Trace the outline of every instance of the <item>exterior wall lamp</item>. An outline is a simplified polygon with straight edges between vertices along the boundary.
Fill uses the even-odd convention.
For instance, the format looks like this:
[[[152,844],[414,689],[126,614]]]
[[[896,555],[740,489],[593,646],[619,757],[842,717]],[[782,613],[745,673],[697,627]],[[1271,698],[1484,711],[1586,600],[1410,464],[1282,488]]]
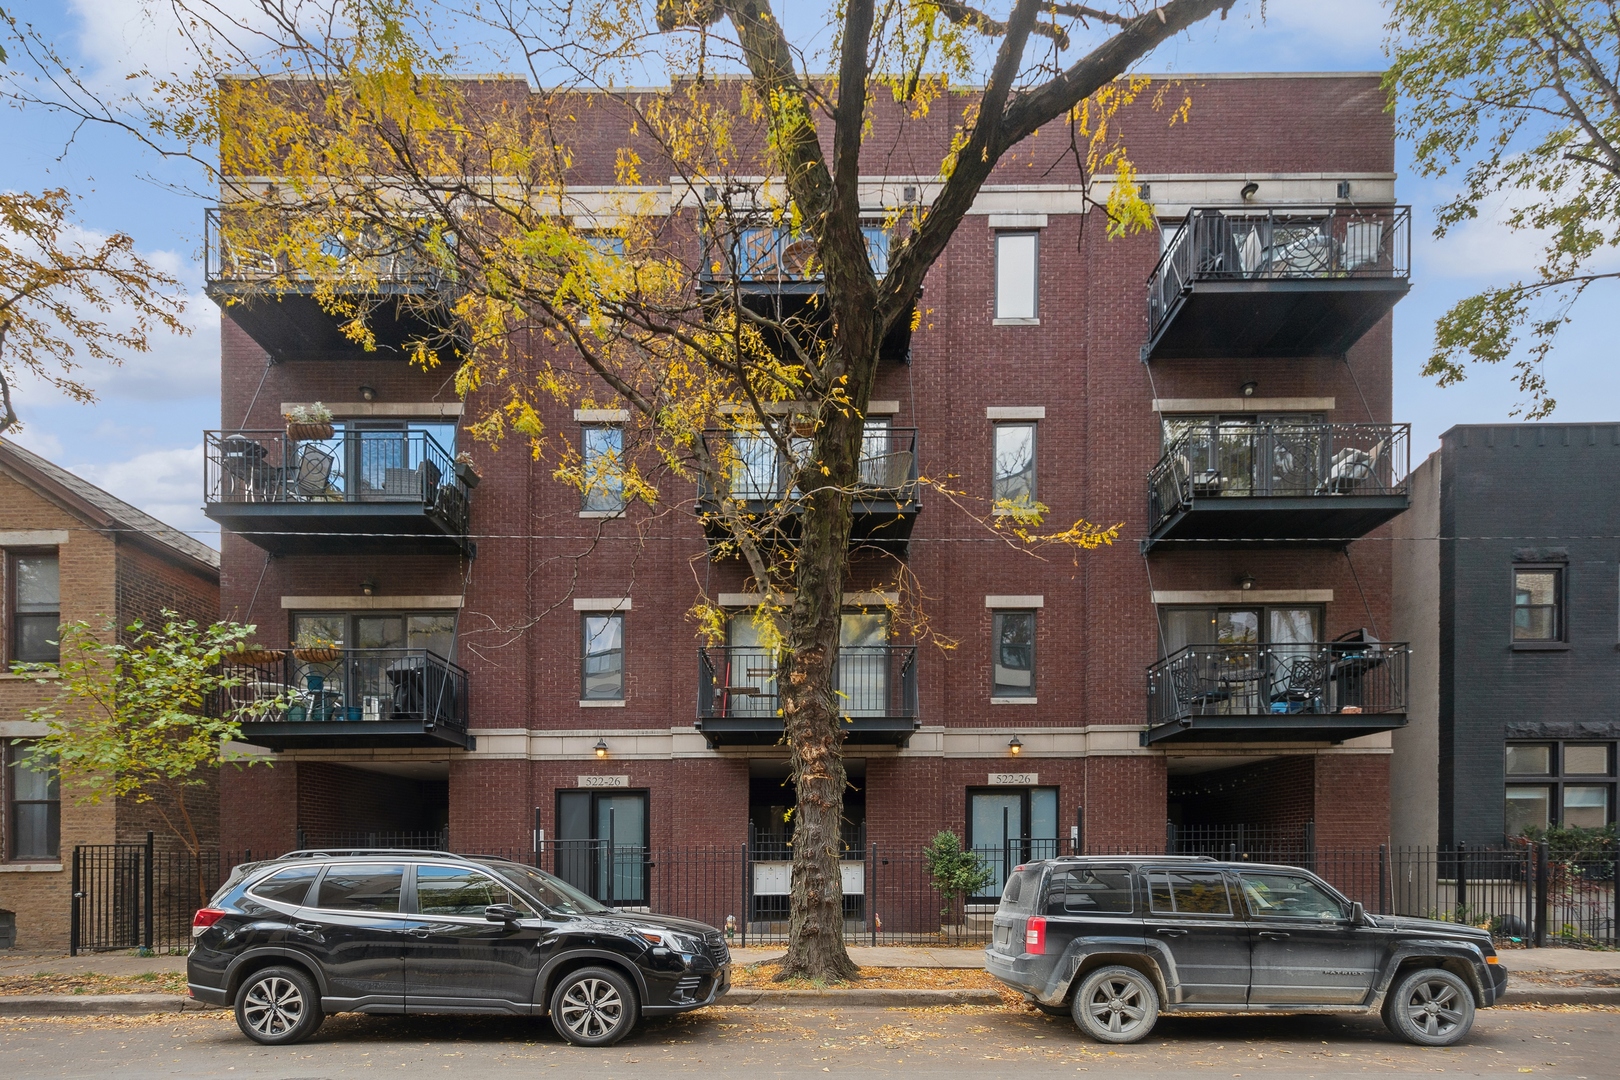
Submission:
[[[376,589],[376,583],[373,579],[367,578],[360,583],[360,588],[363,595],[367,597],[371,597],[375,595]]]
[[[593,749],[596,757],[604,760],[608,753],[608,746],[603,738],[599,738]]]
[[[1259,186],[1255,181],[1249,181],[1240,190],[1240,196],[1243,201],[1247,202],[1258,192]]]
[[[1021,739],[1015,734],[1008,744],[1009,751],[1012,756],[1018,756],[1021,752],[1023,745]]]
[[[367,385],[363,385],[359,387],[359,393],[362,400],[369,403],[375,401],[378,395],[376,389]]]
[[[1242,384],[1240,390],[1242,397],[1249,398],[1255,396],[1258,390],[1258,383],[1255,381],[1250,381]]]
[[[1239,581],[1240,589],[1245,592],[1253,590],[1255,582],[1255,578],[1251,575],[1246,573],[1240,576]]]

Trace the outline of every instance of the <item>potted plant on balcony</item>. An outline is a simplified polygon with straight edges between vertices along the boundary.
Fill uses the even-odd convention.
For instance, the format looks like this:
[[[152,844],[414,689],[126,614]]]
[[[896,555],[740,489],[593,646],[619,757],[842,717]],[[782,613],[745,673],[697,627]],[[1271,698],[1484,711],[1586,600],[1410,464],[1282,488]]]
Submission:
[[[232,659],[242,664],[257,666],[279,662],[284,654],[279,650],[270,649],[244,643],[241,648],[231,655]]]
[[[329,409],[320,402],[307,405],[297,405],[284,415],[288,439],[296,440],[324,440],[331,439],[335,433],[332,414]]]
[[[325,639],[311,638],[299,642],[292,650],[294,658],[304,663],[315,664],[335,663],[342,659],[342,650],[335,643]]]
[[[468,490],[476,488],[482,477],[474,464],[471,454],[467,451],[461,451],[456,454],[454,461],[455,475]]]

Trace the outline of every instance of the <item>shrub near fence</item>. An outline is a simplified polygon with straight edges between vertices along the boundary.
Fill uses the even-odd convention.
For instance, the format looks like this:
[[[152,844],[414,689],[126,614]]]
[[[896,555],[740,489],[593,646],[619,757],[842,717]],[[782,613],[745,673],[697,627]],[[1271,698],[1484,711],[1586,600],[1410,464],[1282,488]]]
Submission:
[[[1617,946],[1617,852],[1611,848],[1550,857],[1544,842],[1493,847],[1282,850],[1275,837],[1252,837],[1255,851],[1240,850],[1234,838],[1219,852],[1207,837],[1199,842],[1213,858],[1304,866],[1374,913],[1422,917],[1487,927],[1500,939],[1547,945]],[[615,907],[656,911],[724,927],[735,946],[778,945],[788,939],[787,897],[791,879],[791,853],[783,848],[701,847],[652,849],[585,842],[546,843],[540,851],[490,850],[477,853],[538,865]],[[252,854],[205,853],[200,859],[149,844],[78,847],[73,856],[73,951],[143,947],[179,953],[189,947],[191,915],[239,862],[252,860]],[[842,861],[846,942],[870,945],[977,945],[989,941],[996,902],[994,893],[947,906],[932,882],[923,850],[872,843],[849,849]],[[1050,846],[1013,841],[1005,847],[975,850],[997,873],[992,888],[998,894],[1006,866],[1074,850],[1068,841]],[[1143,857],[1162,853],[1088,847],[1086,854]]]

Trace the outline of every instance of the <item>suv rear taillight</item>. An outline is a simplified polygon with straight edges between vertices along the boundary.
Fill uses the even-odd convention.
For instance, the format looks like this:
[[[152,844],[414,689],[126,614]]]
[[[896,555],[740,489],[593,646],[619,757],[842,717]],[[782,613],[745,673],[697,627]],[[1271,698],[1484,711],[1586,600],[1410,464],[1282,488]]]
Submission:
[[[192,924],[192,934],[194,938],[202,935],[206,929],[212,926],[229,912],[223,909],[208,907],[197,910],[194,916]]]
[[[1045,951],[1046,919],[1040,916],[1033,916],[1026,921],[1025,938],[1025,952],[1029,954],[1043,955]]]

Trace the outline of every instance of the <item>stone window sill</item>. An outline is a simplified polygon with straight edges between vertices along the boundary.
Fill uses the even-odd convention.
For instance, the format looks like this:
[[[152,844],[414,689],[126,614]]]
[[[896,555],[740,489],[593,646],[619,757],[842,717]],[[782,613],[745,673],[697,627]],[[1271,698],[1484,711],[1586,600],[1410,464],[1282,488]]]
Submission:
[[[995,318],[992,325],[999,326],[1040,326],[1040,318]]]
[[[1038,698],[1033,696],[1028,697],[992,697],[989,704],[996,705],[1032,705],[1037,703]]]
[[[1567,642],[1513,642],[1511,650],[1528,652],[1541,651],[1568,651],[1572,646]]]
[[[7,873],[62,872],[65,866],[60,862],[14,862],[12,863],[0,863],[0,873]]]
[[[626,707],[626,701],[622,699],[614,700],[594,700],[580,699],[578,705],[582,708],[621,708]]]
[[[599,511],[583,510],[578,513],[579,518],[584,519],[613,519],[625,516],[624,510],[610,511]]]

